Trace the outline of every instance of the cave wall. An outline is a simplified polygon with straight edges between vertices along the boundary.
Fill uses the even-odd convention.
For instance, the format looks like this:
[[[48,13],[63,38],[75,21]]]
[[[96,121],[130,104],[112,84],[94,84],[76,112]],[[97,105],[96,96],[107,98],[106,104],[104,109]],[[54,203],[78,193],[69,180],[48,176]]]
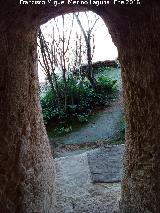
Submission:
[[[160,112],[159,108],[160,100],[160,76],[159,72],[160,50],[160,46],[158,41],[160,34],[160,3],[155,0],[151,2],[146,0],[140,6],[112,5],[95,7],[92,5],[83,7],[79,6],[66,5],[54,7],[49,4],[36,6],[30,5],[19,5],[16,1],[6,0],[0,9],[0,101],[0,140],[1,144],[0,155],[0,212],[54,212],[54,164],[42,118],[40,105],[38,99],[37,69],[36,66],[37,59],[36,50],[36,36],[39,25],[45,22],[54,16],[74,11],[82,11],[90,9],[101,15],[108,27],[114,42],[118,49],[122,70],[122,75],[124,94],[125,113],[126,125],[126,138],[124,162],[124,174],[122,186],[121,212],[125,213],[160,212],[160,206],[159,202],[160,198],[160,181],[159,176],[160,166],[160,149],[159,145],[160,127]]]
[[[4,213],[25,212],[52,212],[54,200],[54,165],[45,128],[43,123],[40,105],[38,98],[38,82],[36,44],[37,28],[21,25],[16,26],[0,29],[0,101],[0,142],[1,146],[0,153],[0,212]]]
[[[122,47],[120,52],[121,58],[124,93],[125,113],[126,122],[127,126],[126,131],[126,137],[124,165],[124,176],[122,184],[122,197],[121,204],[122,212],[128,213],[141,212],[153,213],[160,212],[160,204],[158,200],[160,200],[160,142],[159,144],[160,136],[160,70],[159,66],[160,58],[160,43],[159,45],[160,27],[159,25],[160,21],[160,9],[158,5],[148,8],[142,16],[138,23],[132,22],[130,26],[131,32],[127,38],[125,49]]]

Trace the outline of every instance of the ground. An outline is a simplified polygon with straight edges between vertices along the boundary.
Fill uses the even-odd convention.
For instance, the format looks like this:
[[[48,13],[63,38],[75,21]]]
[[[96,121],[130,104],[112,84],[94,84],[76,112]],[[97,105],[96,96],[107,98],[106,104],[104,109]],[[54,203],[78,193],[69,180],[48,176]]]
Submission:
[[[103,110],[99,111],[96,115],[91,117],[90,122],[89,121],[86,125],[82,125],[80,128],[73,132],[65,136],[61,137],[55,137],[50,139],[51,143],[52,144],[56,143],[57,144],[80,144],[106,140],[112,137],[119,131],[119,127],[120,123],[123,118],[123,114],[122,93],[122,87],[121,74],[120,69],[113,69],[113,68],[108,70],[105,74],[106,75],[114,80],[117,80],[117,84],[118,88],[117,96],[114,99],[112,103]]]
[[[116,136],[119,130],[119,125],[123,115],[122,96],[122,92],[120,76],[120,72],[118,73],[114,69],[114,72],[110,72],[110,77],[118,80],[118,90],[117,96],[110,106],[99,112],[92,121],[77,131],[71,133],[63,137],[54,138],[54,142],[61,144],[54,150],[53,154],[56,167],[56,198],[55,213],[114,213],[118,212],[119,201],[121,196],[121,186],[122,164],[123,151],[124,147],[123,145],[107,145],[114,142],[110,139]],[[52,140],[51,143],[53,145]]]
[[[93,169],[101,160],[97,158],[96,165],[94,161],[94,166],[89,164],[89,160],[90,156],[95,157],[95,151],[100,151],[100,149],[91,151],[76,155],[72,156],[57,158],[55,159],[56,167],[56,199],[55,212],[58,213],[104,213],[114,213],[118,212],[118,206],[121,195],[121,185],[119,179],[117,182],[113,177],[113,171],[110,167],[108,170],[109,177],[114,181],[109,180],[109,182],[101,182],[95,182],[92,177],[93,175]],[[122,160],[123,146],[119,145],[115,148],[119,150],[118,154],[114,155],[114,164],[112,161],[112,166],[117,170],[122,168]],[[111,157],[115,146],[110,146],[101,151],[104,155],[108,149]],[[121,168],[117,167],[115,162],[116,161],[121,163]],[[105,168],[100,168],[106,171],[109,164],[105,164]],[[98,175],[104,175],[103,173]]]

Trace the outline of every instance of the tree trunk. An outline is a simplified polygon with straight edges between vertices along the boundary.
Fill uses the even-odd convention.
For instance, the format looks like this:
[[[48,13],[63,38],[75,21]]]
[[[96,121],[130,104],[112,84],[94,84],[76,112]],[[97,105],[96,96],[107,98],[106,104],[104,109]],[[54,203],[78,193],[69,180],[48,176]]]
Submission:
[[[91,84],[92,87],[96,92],[97,88],[97,82],[94,76],[92,63],[92,59],[91,46],[90,41],[91,39],[89,34],[88,36],[88,40],[86,41],[87,51],[87,64],[88,62],[87,71],[87,77]]]
[[[97,82],[94,76],[92,64],[92,58],[91,41],[91,34],[93,29],[95,25],[95,24],[86,32],[81,22],[81,20],[80,20],[78,15],[76,13],[75,15],[76,19],[79,26],[83,34],[85,40],[87,52],[87,65],[88,65],[87,67],[86,76],[90,82],[93,89],[94,90],[96,91],[97,89]],[[89,26],[88,26],[89,28],[91,27]],[[96,24],[96,21],[95,22]]]
[[[38,97],[37,57],[36,50],[36,43],[37,33],[35,28],[29,29],[23,28],[22,26],[17,29],[11,27],[0,32],[0,69],[1,73],[0,80],[0,141],[1,145],[0,156],[1,164],[0,173],[0,212],[8,213],[43,212],[53,212],[54,173],[54,164],[51,153],[45,128],[43,124],[40,105]]]
[[[64,110],[66,113],[67,109],[67,86],[66,73],[66,69],[64,68],[62,68],[63,76],[64,90]]]
[[[47,77],[47,79],[49,83],[56,102],[57,103],[58,111],[60,111],[60,102],[58,86],[55,73],[55,65],[52,64],[54,63],[53,61],[51,53],[50,54],[49,49],[47,43],[41,30],[42,29],[39,29],[38,38],[39,36],[40,46],[42,60],[43,62],[41,63],[41,60],[40,63],[41,65],[44,73]],[[54,101],[53,99],[53,103],[54,105]],[[55,83],[55,87],[54,85]],[[42,64],[43,63],[43,66]]]

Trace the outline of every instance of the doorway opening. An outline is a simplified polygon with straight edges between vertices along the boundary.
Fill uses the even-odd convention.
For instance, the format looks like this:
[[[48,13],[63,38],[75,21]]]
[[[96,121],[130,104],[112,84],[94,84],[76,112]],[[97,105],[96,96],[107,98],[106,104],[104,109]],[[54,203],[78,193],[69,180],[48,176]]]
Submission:
[[[56,205],[57,212],[66,212],[70,209],[77,212],[81,210],[85,212],[89,207],[91,212],[100,212],[113,211],[117,208],[120,197],[122,166],[122,162],[125,126],[123,116],[122,84],[120,67],[117,50],[113,43],[106,27],[102,19],[95,13],[88,11],[89,12],[72,13],[60,16],[53,19],[41,27],[38,36],[39,71],[40,89],[40,99],[44,118],[56,167]]]

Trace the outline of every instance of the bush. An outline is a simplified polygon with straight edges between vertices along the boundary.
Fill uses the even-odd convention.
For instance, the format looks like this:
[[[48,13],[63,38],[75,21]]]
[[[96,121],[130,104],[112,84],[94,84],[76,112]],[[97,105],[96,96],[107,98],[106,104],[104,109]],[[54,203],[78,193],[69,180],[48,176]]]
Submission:
[[[46,122],[52,118],[57,116],[58,114],[58,109],[55,107],[54,102],[54,95],[51,89],[49,88],[45,94],[40,97],[40,100],[42,108],[43,118],[45,122]]]
[[[88,122],[88,115],[84,114],[80,115],[77,115],[78,119],[80,123],[84,123]]]
[[[54,119],[63,121],[64,120],[70,119],[74,117],[77,121],[82,122],[87,122],[88,118],[88,115],[94,110],[96,106],[104,106],[106,102],[106,96],[114,92],[116,87],[116,81],[114,81],[110,79],[105,76],[98,77],[97,81],[100,89],[97,92],[93,91],[93,90],[90,84],[87,80],[83,80],[70,75],[67,79],[67,108],[65,112],[64,105],[64,100],[65,96],[64,89],[64,84],[62,79],[60,77],[58,80],[58,86],[60,95],[60,99],[61,105],[59,110],[57,105],[56,104],[54,95],[50,87],[48,90],[40,96],[40,100],[42,108],[43,116],[45,123],[47,123],[52,120]]]
[[[68,126],[70,127],[59,127],[54,129],[54,135],[58,136],[62,136],[72,131],[72,126]]]
[[[96,74],[102,74],[106,73],[111,70],[113,69],[109,67],[101,67],[103,68],[98,68],[93,72]]]
[[[107,76],[102,75],[98,77],[98,84],[100,85],[102,92],[107,93],[109,93],[114,92],[112,91],[116,89],[116,85],[117,81],[115,80],[113,80],[107,77]]]

